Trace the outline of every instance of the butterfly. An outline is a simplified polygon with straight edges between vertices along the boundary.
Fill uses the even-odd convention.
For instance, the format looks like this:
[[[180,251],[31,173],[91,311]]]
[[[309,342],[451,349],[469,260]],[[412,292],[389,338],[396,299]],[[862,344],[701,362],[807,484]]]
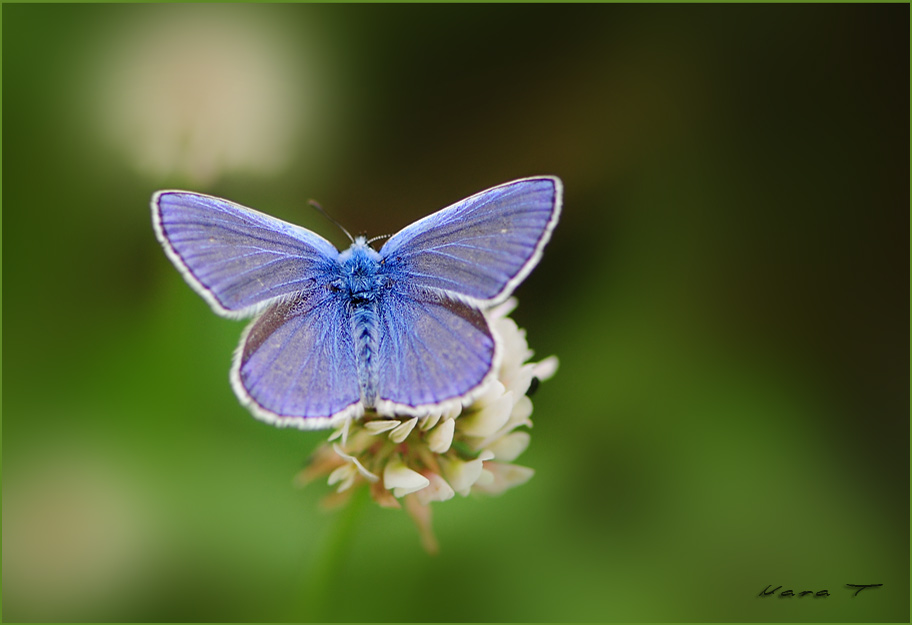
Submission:
[[[538,263],[562,212],[562,181],[550,175],[514,180],[478,193],[415,222],[393,235],[376,252],[364,236],[355,237],[350,247],[340,253],[330,242],[313,232],[224,199],[188,191],[164,190],[152,195],[153,228],[165,252],[191,287],[221,316],[238,319],[253,316],[234,354],[230,377],[235,394],[254,416],[273,425],[313,429],[332,427],[371,408],[379,414],[421,416],[457,409],[475,399],[495,376],[502,350],[484,312],[507,299]]]

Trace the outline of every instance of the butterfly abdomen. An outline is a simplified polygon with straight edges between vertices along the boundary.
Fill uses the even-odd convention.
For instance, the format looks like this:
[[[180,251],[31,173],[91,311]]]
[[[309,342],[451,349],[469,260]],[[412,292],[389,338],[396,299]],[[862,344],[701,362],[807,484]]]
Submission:
[[[373,407],[376,401],[377,391],[377,383],[379,336],[376,303],[368,303],[354,307],[352,317],[352,332],[354,339],[358,375],[362,401],[365,407]]]

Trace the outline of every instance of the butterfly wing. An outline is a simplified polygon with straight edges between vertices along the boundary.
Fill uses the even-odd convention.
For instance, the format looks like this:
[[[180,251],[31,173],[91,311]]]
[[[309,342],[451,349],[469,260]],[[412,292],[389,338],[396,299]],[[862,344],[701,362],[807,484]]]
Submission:
[[[235,356],[231,374],[232,385],[241,402],[257,417],[274,425],[313,429],[328,427],[348,417],[358,417],[363,412],[351,328],[351,314],[338,295],[320,286],[314,286],[291,298],[283,299],[270,307],[245,330]]]
[[[562,201],[562,184],[559,178],[544,176],[513,181],[479,193],[435,213],[408,226],[389,239],[379,252],[389,272],[399,280],[406,280],[410,286],[440,289],[473,300],[484,307],[504,301],[536,265],[559,217]]]
[[[264,303],[274,298],[301,291],[338,258],[338,252],[333,245],[321,237],[307,230],[234,203],[207,195],[180,191],[159,191],[152,198],[153,223],[156,234],[167,254],[193,289],[205,299],[217,314],[235,318],[248,316],[261,309]]]
[[[493,374],[497,351],[494,338],[482,312],[467,303],[451,298],[440,292],[423,289],[391,289],[385,293],[378,309],[380,335],[379,354],[381,363],[378,373],[376,410],[385,414],[400,413],[422,415],[432,410],[446,410],[470,399],[474,391],[482,389]]]

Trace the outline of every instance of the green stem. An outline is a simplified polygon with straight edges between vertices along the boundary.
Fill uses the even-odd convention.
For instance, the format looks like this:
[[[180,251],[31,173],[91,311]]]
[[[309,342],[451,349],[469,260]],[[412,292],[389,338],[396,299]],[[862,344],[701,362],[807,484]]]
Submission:
[[[311,567],[302,574],[298,587],[300,592],[292,603],[291,621],[306,622],[326,622],[332,620],[329,616],[329,601],[334,594],[331,589],[338,583],[341,571],[349,550],[360,513],[369,497],[367,488],[361,487],[356,489],[347,505],[337,513],[337,517],[321,549],[317,554]]]

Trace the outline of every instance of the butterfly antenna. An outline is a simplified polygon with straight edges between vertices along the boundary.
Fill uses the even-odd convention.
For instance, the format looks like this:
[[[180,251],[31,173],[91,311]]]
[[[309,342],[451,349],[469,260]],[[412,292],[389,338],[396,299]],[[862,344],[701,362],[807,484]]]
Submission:
[[[354,239],[347,229],[343,226],[336,220],[327,213],[319,203],[312,199],[309,199],[307,203],[315,209],[344,232],[351,242],[354,242]]]
[[[370,244],[375,241],[391,237],[393,235],[389,234],[385,234],[383,235],[379,235],[372,238],[367,241],[367,244]]]

